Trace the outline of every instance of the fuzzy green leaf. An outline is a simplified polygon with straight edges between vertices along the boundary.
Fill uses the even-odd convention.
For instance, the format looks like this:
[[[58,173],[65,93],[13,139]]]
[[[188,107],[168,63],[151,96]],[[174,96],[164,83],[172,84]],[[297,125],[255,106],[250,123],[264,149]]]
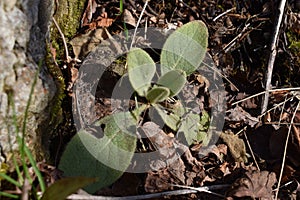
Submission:
[[[186,83],[186,74],[184,71],[176,69],[177,70],[172,70],[166,73],[158,79],[157,84],[161,86],[163,86],[169,88],[170,92],[170,97],[177,95],[182,89],[183,88],[185,83]]]
[[[137,107],[132,111],[131,112],[136,121],[139,121],[140,118],[142,113],[147,109],[147,104],[143,104],[141,105],[137,105]]]
[[[166,113],[162,106],[156,105],[154,105],[154,107],[166,125],[170,128],[175,131],[178,129],[178,124],[180,120],[180,117],[175,114],[171,113]]]
[[[169,97],[170,93],[170,90],[168,88],[164,87],[157,86],[155,87],[154,87],[150,90],[149,90],[146,95],[147,101],[148,99],[150,103],[154,103],[161,102],[165,100]]]
[[[144,96],[151,85],[151,81],[155,73],[156,69],[155,63],[154,62],[148,53],[143,50],[138,48],[135,48],[129,51],[127,58],[128,68],[129,79],[131,84],[134,89],[140,96]]]
[[[179,140],[180,140],[184,141],[183,136],[189,145],[196,143],[202,142],[206,142],[207,136],[207,131],[209,127],[209,116],[207,112],[203,111],[202,110],[202,114],[201,119],[199,115],[200,114],[189,113],[182,119],[178,132],[179,136],[178,134]]]
[[[136,122],[130,112],[123,112],[121,113],[117,113],[106,117],[94,124],[100,128],[104,126],[104,136],[100,138],[97,138],[84,130],[79,131],[79,133],[74,136],[67,146],[62,156],[59,167],[63,171],[65,176],[70,177],[78,176],[91,177],[99,177],[99,181],[84,188],[87,192],[92,193],[115,182],[123,173],[126,170],[130,163],[134,153],[136,145],[136,137],[133,135],[136,130]]]
[[[173,69],[180,69],[186,72],[187,75],[191,74],[192,72],[196,70],[203,60],[205,55],[208,43],[208,31],[206,25],[202,21],[196,20],[197,21],[190,22],[186,24],[179,28],[170,35],[167,39],[163,47],[161,55],[161,69],[162,75],[169,71]]]

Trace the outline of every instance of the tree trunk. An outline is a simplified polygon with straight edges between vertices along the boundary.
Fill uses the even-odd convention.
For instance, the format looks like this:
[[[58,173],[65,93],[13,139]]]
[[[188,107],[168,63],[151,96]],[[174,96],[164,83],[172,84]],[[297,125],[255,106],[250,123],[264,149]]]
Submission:
[[[84,2],[79,0],[58,0],[56,6],[52,0],[35,0],[21,1],[3,0],[0,4],[0,79],[0,145],[1,149],[0,164],[0,170],[4,165],[4,161],[12,171],[13,167],[11,156],[13,152],[18,159],[19,155],[19,146],[16,138],[24,133],[26,145],[27,145],[37,160],[48,159],[49,149],[49,139],[54,132],[55,127],[61,122],[61,102],[64,92],[64,82],[62,74],[59,67],[53,63],[55,63],[50,52],[50,47],[52,46],[59,50],[63,50],[61,38],[52,24],[52,17],[55,9],[59,25],[66,36],[67,40],[75,34],[78,27],[81,14],[84,7]],[[62,51],[58,51],[57,56],[63,56]],[[23,130],[24,120],[26,120],[26,126]],[[26,109],[27,105],[30,100],[30,106]]]

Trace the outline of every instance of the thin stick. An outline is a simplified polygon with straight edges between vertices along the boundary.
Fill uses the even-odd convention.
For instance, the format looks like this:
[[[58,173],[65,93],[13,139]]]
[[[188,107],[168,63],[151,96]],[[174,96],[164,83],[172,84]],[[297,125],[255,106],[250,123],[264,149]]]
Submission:
[[[283,16],[286,0],[281,0],[279,7],[279,14],[277,22],[273,39],[271,45],[271,54],[269,58],[267,72],[266,78],[267,76],[265,88],[266,92],[263,101],[262,106],[261,113],[265,113],[265,112],[267,109],[269,97],[269,91],[271,88],[271,83],[273,68],[274,63],[277,52],[277,47],[276,49],[278,39],[279,31]]]
[[[293,114],[290,125],[288,131],[287,137],[286,138],[284,151],[282,163],[279,177],[277,188],[276,187],[275,199],[277,199],[280,187],[280,184],[281,182],[284,169],[285,162],[286,158],[287,148],[290,134],[294,119],[297,112],[298,109],[299,111],[300,104],[300,100],[297,105],[297,107],[294,113]]]
[[[275,125],[279,125],[277,126],[282,125],[289,125],[290,123],[285,122],[281,122],[280,124],[277,122],[265,122],[265,124]],[[292,123],[295,125],[300,126],[300,123]]]
[[[57,22],[53,16],[52,19],[61,36],[62,38],[65,51],[67,62],[69,62],[70,58],[68,53],[68,49],[64,35]]]
[[[221,195],[217,193],[210,191],[209,188],[205,187],[193,187],[182,185],[173,185],[173,186],[181,188],[187,188],[185,189],[195,190],[199,192],[203,192],[217,196],[222,198],[226,198],[225,197],[224,195]],[[231,186],[229,185],[225,185],[227,187]],[[221,188],[224,188],[224,186],[223,187]],[[219,189],[221,189],[220,187]]]
[[[282,118],[285,106],[285,104],[287,101],[287,96],[285,96],[285,100],[283,105],[281,111],[279,119],[279,125],[277,126],[281,126],[280,125]]]
[[[236,7],[234,7],[220,14],[212,20],[214,21],[214,22],[220,18],[221,17],[232,11],[236,9]]]
[[[220,76],[223,78],[230,84],[238,91],[240,90],[226,77],[226,76],[221,73],[223,72],[220,72],[217,68],[213,66],[213,67],[208,64],[204,62],[202,63],[207,67],[211,69],[215,72]]]
[[[190,189],[186,189],[170,191],[163,192],[150,194],[140,195],[129,196],[119,197],[105,196],[85,195],[73,194],[67,197],[67,199],[76,200],[80,199],[81,200],[138,200],[147,199],[156,198],[174,195],[183,195],[187,194],[198,193],[201,189],[201,192],[205,192],[202,190],[214,190],[218,189],[227,188],[231,186],[229,185],[214,185],[210,186],[200,187]]]
[[[266,93],[268,91],[264,91],[259,93],[258,93],[245,98],[231,104],[232,106],[234,105],[242,102],[255,97]],[[285,88],[273,89],[269,90],[269,92],[274,92],[283,91],[287,91],[300,90],[300,87],[295,87],[297,88]]]
[[[265,115],[266,112],[267,113],[281,106],[281,105],[285,105],[285,101],[286,102],[294,98],[294,96],[291,97],[280,103],[271,108],[264,113],[260,115],[257,117],[260,118],[264,115]]]
[[[253,158],[255,164],[259,172],[260,170],[260,168],[257,161],[252,149],[252,148],[249,142],[246,132],[245,131],[243,132],[246,140],[246,142],[250,151],[251,155]]]
[[[148,4],[148,2],[151,0],[146,0],[146,1],[142,10],[136,26],[134,32],[132,39],[131,45],[130,46],[130,50],[132,48],[134,41],[134,40],[136,36],[137,30],[143,15]]]

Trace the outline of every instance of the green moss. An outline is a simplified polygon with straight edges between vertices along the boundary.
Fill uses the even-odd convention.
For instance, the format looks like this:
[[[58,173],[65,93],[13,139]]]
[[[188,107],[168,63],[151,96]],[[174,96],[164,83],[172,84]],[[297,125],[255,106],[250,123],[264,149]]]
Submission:
[[[298,68],[300,65],[300,59],[299,55],[300,49],[300,36],[297,32],[290,30],[287,33],[287,37],[288,39],[290,52],[292,53],[295,67]]]
[[[300,49],[300,40],[299,35],[291,31],[288,31],[287,34],[288,39],[290,44],[289,47],[290,50],[294,53],[299,53]]]
[[[55,65],[52,59],[52,56],[49,49],[48,47],[48,52],[50,53],[47,53],[46,62],[48,69],[54,79],[56,86],[57,90],[55,95],[52,101],[50,106],[51,108],[50,114],[51,112],[50,124],[56,124],[56,125],[61,121],[62,117],[62,108],[61,106],[63,98],[64,100],[65,94],[65,83],[63,75],[61,69],[60,70],[59,66]]]
[[[74,37],[78,29],[79,29],[81,17],[84,10],[85,1],[79,0],[58,0],[57,8],[54,17],[57,22],[59,27],[63,33],[67,43]],[[48,52],[46,60],[48,68],[52,76],[55,80],[57,87],[58,91],[54,98],[52,103],[51,116],[51,121],[54,125],[61,118],[62,112],[61,104],[65,96],[65,78],[61,70],[58,66],[54,64],[51,53],[48,47]],[[65,49],[62,38],[54,22],[51,27],[51,32],[50,36],[52,47],[56,49],[56,61],[60,67],[62,63],[66,60]],[[69,47],[68,52],[71,53],[71,49]]]

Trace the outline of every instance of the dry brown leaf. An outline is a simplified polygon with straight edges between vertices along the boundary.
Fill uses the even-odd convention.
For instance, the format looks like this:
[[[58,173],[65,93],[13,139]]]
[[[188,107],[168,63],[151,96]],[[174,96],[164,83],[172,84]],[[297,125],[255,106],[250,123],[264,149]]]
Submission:
[[[78,36],[74,38],[70,41],[71,46],[72,45],[75,58],[79,58],[84,57],[90,52],[104,40],[106,39],[105,36],[103,29],[96,29],[83,34]]]
[[[260,120],[255,117],[251,116],[249,113],[244,110],[239,106],[236,106],[236,107],[229,110],[228,111],[229,115],[225,118],[229,121],[234,122],[244,122],[246,124],[251,125],[249,126],[254,127],[259,121]]]
[[[136,21],[132,14],[129,10],[125,9],[124,8],[123,17],[123,21],[128,24],[134,27],[136,27]]]
[[[98,18],[97,19],[97,20],[89,25],[91,30],[92,28],[93,30],[93,27],[97,28],[101,27],[102,28],[111,26],[114,20],[115,19],[109,18],[100,17]]]
[[[231,188],[227,193],[227,197],[237,197],[241,198],[250,197],[254,199],[256,198],[265,199],[272,199],[272,189],[273,185],[277,182],[275,173],[266,171],[249,171],[245,173],[244,177],[241,178],[235,181]]]
[[[173,138],[170,137],[160,129],[158,125],[152,122],[146,122],[142,127],[142,129],[147,136],[151,142],[157,149],[159,151],[160,157],[153,161],[152,167],[153,171],[148,172],[144,187],[145,187],[146,192],[158,192],[173,189],[172,185],[200,185],[205,176],[203,167],[201,163],[194,158],[188,148]]]
[[[83,26],[91,22],[93,14],[96,12],[97,4],[98,3],[94,0],[88,0],[87,5],[87,6],[81,20],[81,25]]]

